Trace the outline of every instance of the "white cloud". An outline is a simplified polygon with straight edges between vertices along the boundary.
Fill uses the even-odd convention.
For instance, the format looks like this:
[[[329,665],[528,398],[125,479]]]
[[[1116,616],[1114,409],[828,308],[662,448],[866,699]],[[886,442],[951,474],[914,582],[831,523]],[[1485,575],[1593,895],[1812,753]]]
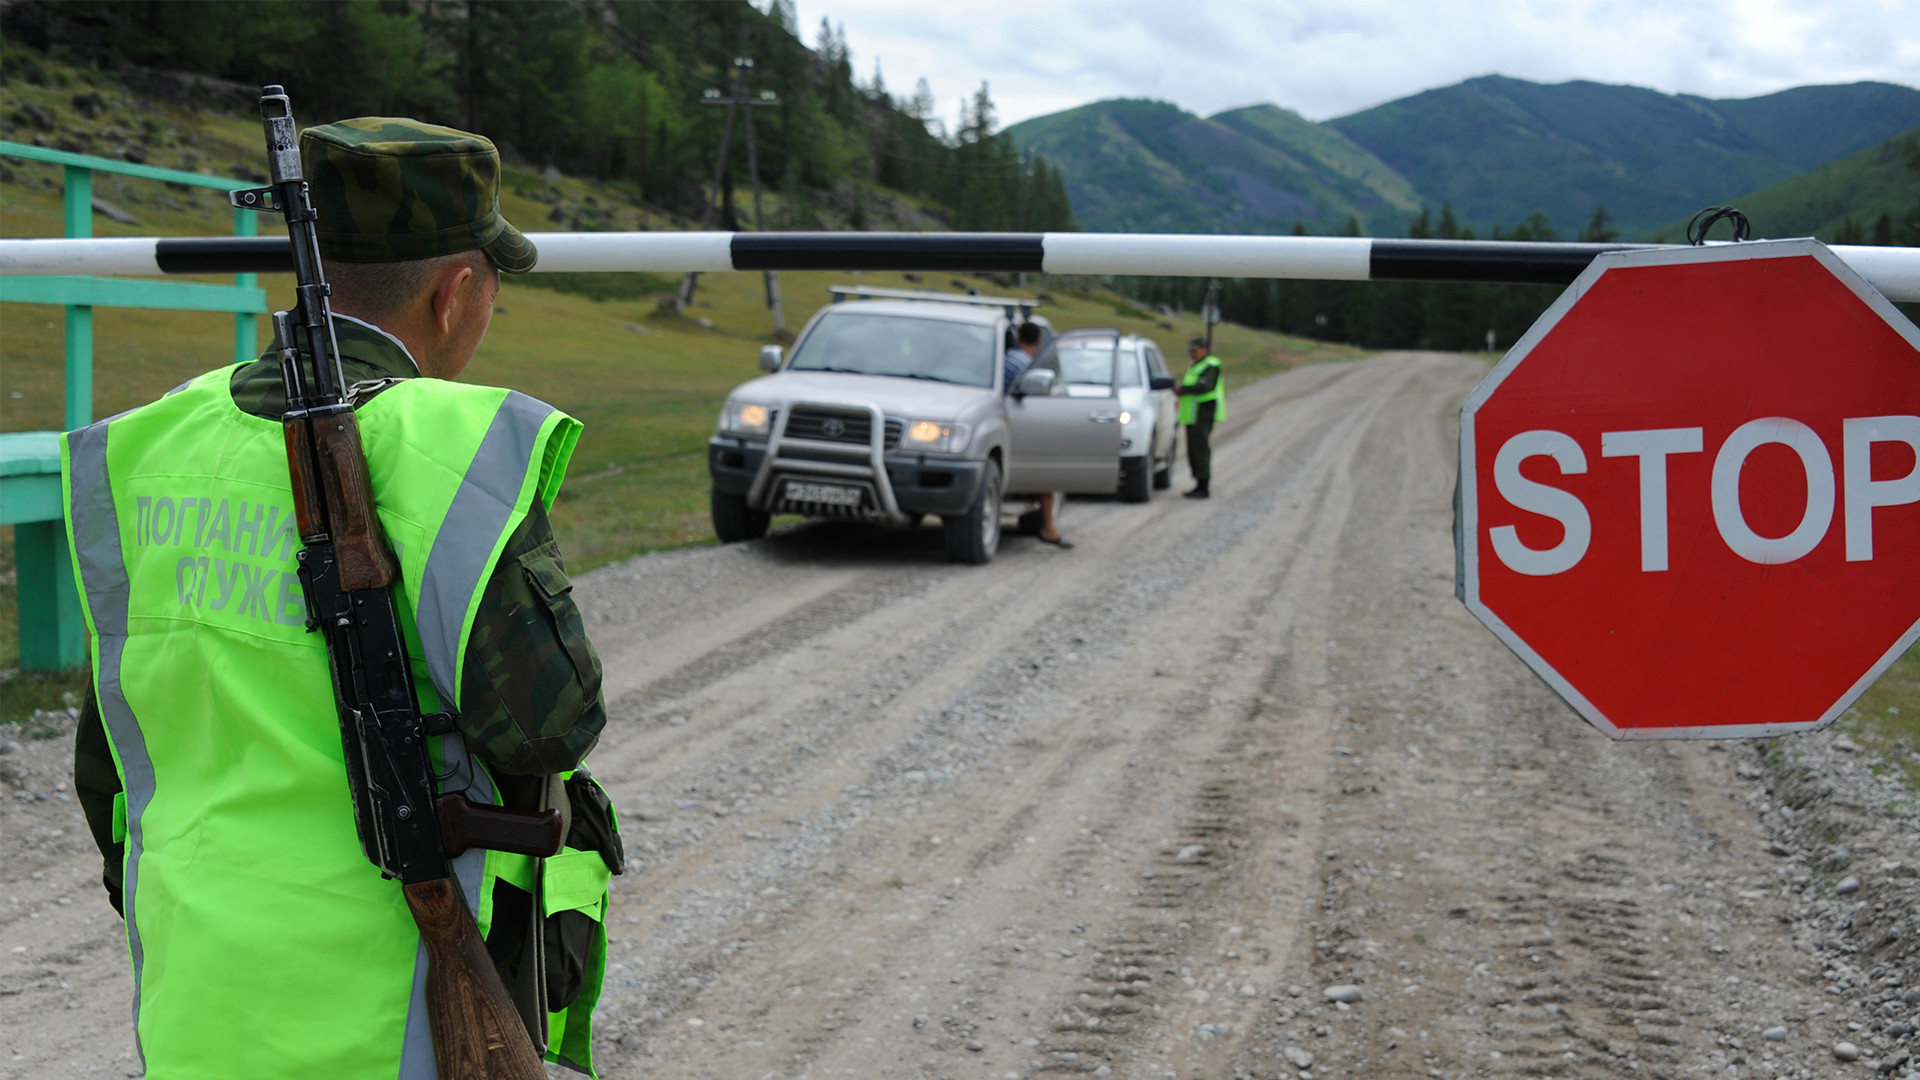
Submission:
[[[1920,0],[1511,0],[1277,0],[1175,3],[1170,0],[969,0],[965,3],[902,3],[898,0],[802,0],[801,26],[810,39],[823,14],[844,27],[862,80],[880,57],[889,87],[898,94],[926,76],[950,125],[961,101],[987,80],[1004,124],[1110,97],[1154,97],[1204,115],[1239,105],[1271,101],[1320,121],[1407,95],[1492,72],[1544,82],[1585,79],[1716,97],[1751,97],[1799,85],[1874,80],[1920,84]]]

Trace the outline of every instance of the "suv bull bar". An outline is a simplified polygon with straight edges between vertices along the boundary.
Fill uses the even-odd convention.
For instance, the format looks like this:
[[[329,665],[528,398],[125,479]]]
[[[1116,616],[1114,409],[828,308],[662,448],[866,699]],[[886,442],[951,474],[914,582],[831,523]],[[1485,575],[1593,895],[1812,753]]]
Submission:
[[[795,512],[905,525],[909,518],[899,507],[885,464],[886,417],[878,406],[831,402],[791,401],[777,412],[765,453],[747,495],[748,505],[771,512]],[[801,410],[852,417],[864,411],[869,422],[869,438],[863,456],[853,443],[788,436],[789,420]],[[849,482],[872,498],[857,509],[822,503],[790,501],[783,496],[787,480]]]

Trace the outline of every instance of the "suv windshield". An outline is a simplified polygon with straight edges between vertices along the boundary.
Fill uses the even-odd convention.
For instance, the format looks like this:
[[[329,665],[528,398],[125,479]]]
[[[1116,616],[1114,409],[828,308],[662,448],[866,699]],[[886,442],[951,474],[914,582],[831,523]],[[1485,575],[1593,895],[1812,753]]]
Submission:
[[[890,315],[869,315],[850,312],[829,314],[819,320],[796,351],[789,370],[835,371],[872,375],[928,379],[971,386],[992,387],[998,358],[993,351],[993,330],[988,326],[931,318]]]
[[[1063,379],[1068,384],[1111,386],[1114,382],[1115,346],[1112,338],[1068,342],[1059,347],[1056,354]],[[1139,386],[1138,365],[1131,347],[1123,346],[1119,354],[1119,386]]]

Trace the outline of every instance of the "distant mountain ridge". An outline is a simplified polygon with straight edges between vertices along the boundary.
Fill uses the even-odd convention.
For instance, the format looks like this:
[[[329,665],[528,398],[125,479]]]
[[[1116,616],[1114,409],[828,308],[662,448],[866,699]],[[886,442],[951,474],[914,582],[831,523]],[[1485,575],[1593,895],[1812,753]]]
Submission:
[[[1340,134],[1268,105],[1236,112],[1249,114],[1202,119],[1164,102],[1124,99],[1096,103],[1020,124],[1008,129],[1023,150],[1034,149],[1052,161],[1063,162],[1076,217],[1090,227],[1123,231],[1283,232],[1297,220],[1315,222],[1356,213],[1364,219],[1391,211],[1395,217],[1416,210],[1418,204],[1411,187],[1384,164]]]
[[[1077,216],[1087,228],[1120,231],[1287,232],[1298,222],[1314,233],[1336,232],[1351,216],[1370,235],[1399,235],[1419,207],[1451,204],[1459,221],[1482,234],[1542,211],[1562,234],[1572,236],[1603,203],[1623,235],[1637,236],[1709,204],[1736,200],[1880,143],[1920,124],[1920,90],[1886,83],[1799,87],[1756,98],[1720,100],[1589,82],[1545,85],[1502,76],[1484,76],[1316,124],[1271,104],[1234,109],[1204,119],[1166,103],[1136,100],[1104,101],[1023,122],[1008,129],[1017,143],[1062,166]]]
[[[1820,166],[1781,183],[1739,198],[1738,207],[1750,217],[1756,238],[1813,236],[1829,243],[1881,242],[1873,234],[1884,217],[1889,241],[1896,244],[1920,244],[1920,127],[1907,133]],[[1684,241],[1686,220],[1677,218],[1649,234],[1650,239],[1672,242]]]

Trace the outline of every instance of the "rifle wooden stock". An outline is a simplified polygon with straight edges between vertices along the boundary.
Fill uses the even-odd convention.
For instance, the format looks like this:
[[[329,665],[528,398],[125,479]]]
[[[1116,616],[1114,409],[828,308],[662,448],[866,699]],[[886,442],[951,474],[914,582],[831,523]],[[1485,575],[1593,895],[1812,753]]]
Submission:
[[[389,587],[399,578],[398,566],[388,546],[375,507],[363,446],[355,416],[350,408],[311,417],[311,435],[320,470],[342,591],[350,592]]]
[[[287,452],[297,528],[302,540],[326,533],[326,523],[320,516],[325,505],[311,463],[315,460],[312,447],[310,427],[303,416],[282,421]]]
[[[423,881],[403,886],[403,893],[420,932],[428,963],[425,992],[439,1075],[443,1080],[545,1080],[546,1071],[526,1032],[525,1026],[488,954],[473,917],[452,878]]]
[[[473,802],[458,794],[447,794],[436,799],[436,809],[441,827],[442,844],[449,859],[476,847],[542,858],[557,855],[563,844],[563,816],[558,809],[539,811],[518,811]]]

